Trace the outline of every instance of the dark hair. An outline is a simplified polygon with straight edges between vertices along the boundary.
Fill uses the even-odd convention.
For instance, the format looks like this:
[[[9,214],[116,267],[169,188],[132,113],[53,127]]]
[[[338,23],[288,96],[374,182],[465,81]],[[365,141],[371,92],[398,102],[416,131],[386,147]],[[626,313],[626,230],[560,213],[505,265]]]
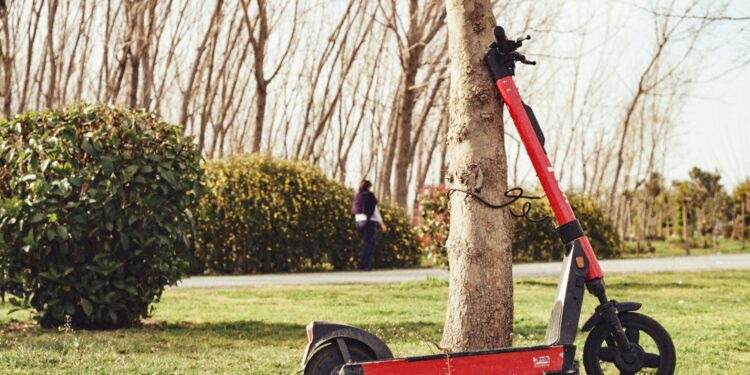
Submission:
[[[371,186],[372,188],[372,183],[369,181],[363,178],[359,184],[359,188],[358,191],[360,192],[368,190]]]

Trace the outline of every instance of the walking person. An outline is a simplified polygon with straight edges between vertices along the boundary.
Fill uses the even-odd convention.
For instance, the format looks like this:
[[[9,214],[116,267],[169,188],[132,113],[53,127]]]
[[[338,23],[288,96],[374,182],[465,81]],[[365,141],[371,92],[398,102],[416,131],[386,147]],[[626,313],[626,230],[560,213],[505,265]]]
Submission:
[[[375,236],[378,223],[383,232],[387,230],[377,206],[378,200],[372,192],[372,183],[364,178],[359,184],[359,188],[352,205],[352,213],[355,217],[355,220],[358,231],[364,240],[364,244],[359,261],[359,270],[366,271],[371,269],[371,259],[373,255],[375,244]]]

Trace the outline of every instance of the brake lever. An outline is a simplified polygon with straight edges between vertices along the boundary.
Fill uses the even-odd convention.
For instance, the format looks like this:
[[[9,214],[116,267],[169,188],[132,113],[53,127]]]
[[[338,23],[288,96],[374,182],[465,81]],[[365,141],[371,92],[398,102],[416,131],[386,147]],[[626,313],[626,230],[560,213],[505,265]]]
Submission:
[[[536,61],[532,61],[527,59],[524,55],[514,51],[512,55],[514,60],[527,65],[536,65]]]
[[[520,44],[527,40],[530,40],[531,38],[531,36],[529,35],[524,36],[526,37],[520,37],[516,39],[516,43],[518,43]]]

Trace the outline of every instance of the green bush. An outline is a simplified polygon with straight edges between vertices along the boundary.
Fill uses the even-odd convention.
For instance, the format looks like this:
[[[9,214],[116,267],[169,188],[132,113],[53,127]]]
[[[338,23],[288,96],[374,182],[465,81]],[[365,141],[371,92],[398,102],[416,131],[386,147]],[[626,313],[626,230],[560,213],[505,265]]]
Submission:
[[[540,223],[533,222],[520,218],[513,218],[513,233],[512,244],[514,261],[549,261],[562,259],[564,248],[553,224],[554,215],[546,199],[532,200],[532,208],[528,215],[533,218],[550,217],[550,219]],[[418,196],[418,207],[419,223],[417,229],[420,243],[426,256],[437,264],[447,266],[445,243],[449,229],[449,199],[443,186],[425,188]],[[568,197],[574,211],[599,258],[609,258],[619,256],[624,248],[611,221],[606,217],[602,208],[591,199],[573,195]],[[514,212],[521,213],[520,202],[515,204]]]
[[[532,261],[537,260],[548,261],[562,259],[564,251],[562,243],[555,229],[554,215],[546,199],[542,199],[533,202],[533,208],[530,213],[531,217],[549,216],[550,220],[540,223],[536,223],[520,218],[514,220],[513,240],[514,258],[520,261]],[[595,200],[578,195],[570,194],[568,199],[598,258],[610,258],[617,257],[623,252],[623,245],[611,220],[607,218],[604,210]]]
[[[191,269],[195,273],[238,274],[273,272],[291,272],[331,268],[338,269],[350,269],[356,265],[362,244],[349,211],[354,192],[341,184],[328,179],[317,169],[304,162],[289,161],[254,155],[240,155],[206,163],[206,189],[197,209],[196,247]],[[388,203],[378,205],[390,231],[379,235],[373,263],[374,267],[397,267],[412,266],[418,263],[420,255],[413,230],[403,211]]]
[[[447,194],[447,189],[442,185],[436,185],[423,187],[417,194],[417,199],[416,214],[417,222],[416,228],[420,245],[426,259],[433,263],[447,266],[447,256],[445,246],[450,226],[449,198]]]
[[[112,328],[130,325],[149,314],[149,305],[159,299],[165,286],[176,283],[185,271],[191,208],[195,201],[201,174],[199,153],[191,140],[182,136],[182,128],[162,122],[155,114],[108,106],[79,105],[60,110],[24,113],[9,120],[0,120],[0,259],[5,273],[2,287],[16,305],[34,308],[39,322],[43,327],[54,327],[65,323],[67,316],[75,328]]]

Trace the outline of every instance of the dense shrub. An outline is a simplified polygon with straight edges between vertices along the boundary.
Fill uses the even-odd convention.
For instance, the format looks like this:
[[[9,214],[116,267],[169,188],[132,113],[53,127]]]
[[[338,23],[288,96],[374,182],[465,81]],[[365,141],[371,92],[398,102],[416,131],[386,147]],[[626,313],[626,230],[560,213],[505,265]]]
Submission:
[[[449,201],[443,186],[425,188],[418,196],[417,210],[419,218],[417,230],[422,248],[427,257],[442,265],[447,265],[445,245],[449,229]],[[514,261],[547,261],[561,259],[564,253],[562,244],[556,232],[552,219],[537,223],[520,218],[514,218],[512,246]],[[617,257],[622,251],[622,245],[613,225],[596,202],[590,199],[574,195],[568,197],[575,213],[599,258]],[[539,218],[544,216],[555,217],[546,199],[534,200],[529,216]],[[515,212],[521,212],[520,207],[516,207]]]
[[[24,113],[9,120],[0,120],[0,257],[5,270],[3,288],[17,304],[36,309],[38,322],[46,328],[63,324],[67,315],[75,328],[110,328],[128,325],[147,315],[150,304],[159,298],[166,285],[174,284],[184,273],[190,222],[188,209],[194,204],[200,178],[200,156],[192,141],[183,137],[181,128],[163,122],[154,114],[115,107],[80,105],[60,110]]]
[[[546,199],[534,201],[534,207],[530,215],[534,217],[549,216],[551,219],[541,223],[535,223],[522,219],[514,219],[513,239],[514,258],[522,261],[541,260],[557,260],[563,257],[563,246],[559,237],[555,230],[554,215]],[[595,200],[578,195],[570,194],[568,199],[598,258],[611,258],[619,256],[623,249],[621,241],[611,220],[607,218],[604,210]]]
[[[206,163],[206,188],[197,210],[196,247],[191,271],[202,273],[237,274],[271,272],[289,272],[329,268],[346,269],[355,267],[362,244],[349,211],[354,192],[343,185],[327,178],[317,169],[304,162],[289,161],[254,155],[241,155]],[[387,233],[379,234],[373,265],[377,267],[399,267],[416,265],[420,255],[413,230],[404,213],[393,205],[382,202],[379,206],[389,229]]]
[[[415,208],[417,223],[416,227],[419,243],[425,257],[430,261],[436,264],[447,265],[447,256],[445,246],[450,226],[449,198],[447,194],[447,189],[442,185],[427,186],[418,191],[417,196],[417,204]]]

